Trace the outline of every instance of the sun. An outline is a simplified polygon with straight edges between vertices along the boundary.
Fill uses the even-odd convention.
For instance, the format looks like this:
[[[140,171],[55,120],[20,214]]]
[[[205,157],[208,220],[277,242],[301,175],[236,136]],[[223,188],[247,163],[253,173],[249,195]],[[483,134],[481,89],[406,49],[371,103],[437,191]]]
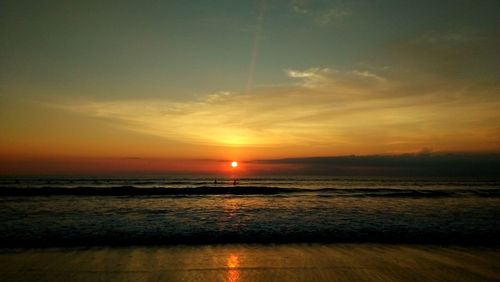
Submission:
[[[234,169],[235,168],[238,166],[238,162],[234,161],[232,161],[231,165]]]

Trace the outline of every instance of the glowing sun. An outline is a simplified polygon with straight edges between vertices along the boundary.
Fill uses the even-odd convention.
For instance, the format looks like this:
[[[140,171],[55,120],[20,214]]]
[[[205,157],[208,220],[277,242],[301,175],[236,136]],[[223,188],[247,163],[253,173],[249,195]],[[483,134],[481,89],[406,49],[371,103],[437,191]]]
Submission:
[[[238,166],[238,162],[234,161],[232,161],[231,165],[234,169],[235,168]]]

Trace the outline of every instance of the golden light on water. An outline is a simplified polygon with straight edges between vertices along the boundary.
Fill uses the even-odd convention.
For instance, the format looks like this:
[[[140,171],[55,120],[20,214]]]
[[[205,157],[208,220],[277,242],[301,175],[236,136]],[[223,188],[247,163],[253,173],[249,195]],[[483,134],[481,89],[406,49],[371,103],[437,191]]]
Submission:
[[[232,254],[228,257],[227,262],[227,267],[233,269],[239,267],[239,260],[238,256]]]
[[[228,269],[227,274],[226,281],[231,282],[235,282],[240,281],[240,271],[238,270],[239,264],[240,266],[238,256],[232,254],[228,257],[227,264]]]

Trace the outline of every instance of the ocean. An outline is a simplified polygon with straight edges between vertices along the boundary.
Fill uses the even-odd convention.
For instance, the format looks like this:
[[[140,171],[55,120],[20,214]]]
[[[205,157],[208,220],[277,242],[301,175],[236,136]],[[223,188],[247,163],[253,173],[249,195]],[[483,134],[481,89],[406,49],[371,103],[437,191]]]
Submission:
[[[378,243],[498,245],[500,236],[500,179],[342,177],[305,177],[243,178],[237,180],[219,178],[215,184],[213,177],[171,177],[105,178],[1,178],[0,183],[0,247],[107,246],[251,243]]]

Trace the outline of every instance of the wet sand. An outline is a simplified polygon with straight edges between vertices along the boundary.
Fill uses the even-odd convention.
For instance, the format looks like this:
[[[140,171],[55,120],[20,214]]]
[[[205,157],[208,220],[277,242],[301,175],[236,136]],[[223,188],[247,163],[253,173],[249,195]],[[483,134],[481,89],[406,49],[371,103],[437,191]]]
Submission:
[[[338,244],[321,245],[317,244],[257,245],[241,245],[180,246],[167,247],[79,248],[27,249],[2,249],[0,255],[0,281],[500,281],[500,248],[448,247],[404,245]]]

